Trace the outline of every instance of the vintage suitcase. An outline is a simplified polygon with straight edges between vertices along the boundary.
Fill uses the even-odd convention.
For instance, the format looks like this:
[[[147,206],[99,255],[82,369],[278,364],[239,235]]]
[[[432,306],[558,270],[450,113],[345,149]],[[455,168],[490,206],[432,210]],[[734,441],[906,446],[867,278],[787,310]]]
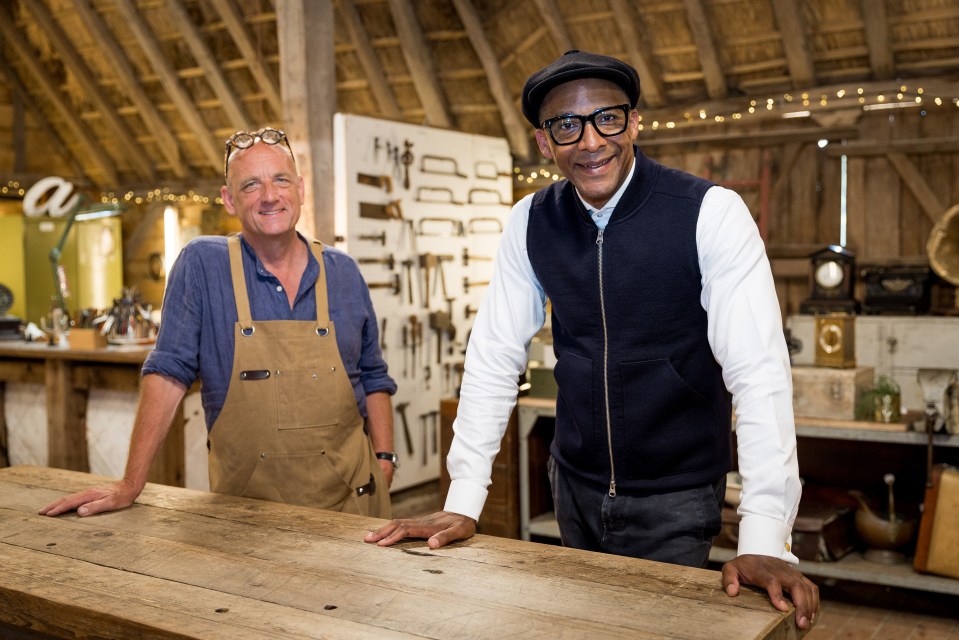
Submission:
[[[794,412],[796,417],[839,419],[853,420],[856,416],[856,407],[863,395],[874,383],[874,367],[860,367],[844,369],[810,366],[793,366],[792,371]]]
[[[959,527],[956,526],[959,521],[959,469],[939,464],[933,467],[932,486],[926,489],[924,505],[914,563],[915,570],[924,573],[930,573],[959,578]]]
[[[829,562],[838,560],[853,550],[855,543],[855,532],[854,511],[847,506],[813,502],[801,502],[793,531],[792,552],[802,560]],[[738,544],[738,531],[739,517],[734,508],[723,507],[723,526],[720,535],[713,541],[716,546],[736,548]]]

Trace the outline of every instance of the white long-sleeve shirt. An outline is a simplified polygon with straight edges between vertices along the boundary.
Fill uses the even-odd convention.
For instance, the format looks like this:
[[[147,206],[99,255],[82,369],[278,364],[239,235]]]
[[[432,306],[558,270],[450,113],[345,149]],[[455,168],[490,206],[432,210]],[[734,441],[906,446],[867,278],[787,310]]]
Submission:
[[[739,470],[743,478],[738,553],[768,555],[795,563],[799,561],[791,552],[791,533],[801,494],[797,460],[789,359],[783,333],[780,309],[768,260],[754,221],[742,199],[733,191],[715,185],[705,194],[697,224],[696,237],[702,283],[701,303],[708,316],[708,340],[735,406]],[[475,319],[469,340],[452,445],[447,460],[451,483],[444,509],[478,519],[487,498],[492,466],[517,397],[517,379],[526,369],[530,342],[545,323],[546,296],[530,264],[526,248],[527,222],[533,195],[527,196],[514,205],[498,249],[491,281]],[[617,193],[599,210],[583,202],[597,226],[603,228],[630,181],[636,164]]]

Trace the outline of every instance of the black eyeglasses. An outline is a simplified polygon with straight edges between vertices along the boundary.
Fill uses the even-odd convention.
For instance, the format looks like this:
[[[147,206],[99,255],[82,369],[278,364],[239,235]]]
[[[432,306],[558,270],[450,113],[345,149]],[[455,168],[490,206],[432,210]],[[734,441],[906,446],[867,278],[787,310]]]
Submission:
[[[587,123],[592,123],[597,133],[604,137],[611,137],[621,134],[626,130],[630,107],[629,103],[601,108],[588,115],[566,114],[557,116],[544,121],[542,126],[549,134],[555,144],[562,146],[578,143],[582,139]]]
[[[275,145],[282,142],[288,149],[295,165],[295,157],[286,135],[283,131],[268,127],[264,127],[254,132],[240,131],[232,135],[226,142],[225,146],[224,169],[224,176],[226,177],[231,154],[234,150],[250,148],[258,140],[269,145]]]

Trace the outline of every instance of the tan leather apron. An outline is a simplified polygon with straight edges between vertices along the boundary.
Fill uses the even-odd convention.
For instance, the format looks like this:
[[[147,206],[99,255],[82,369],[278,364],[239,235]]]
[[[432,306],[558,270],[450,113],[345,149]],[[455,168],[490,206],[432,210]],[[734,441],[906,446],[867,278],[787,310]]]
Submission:
[[[252,321],[238,235],[229,237],[228,243],[238,320],[234,328],[235,352],[231,380],[223,408],[208,435],[210,490],[221,493],[384,518],[390,518],[390,502],[387,484],[366,432],[345,367],[342,363],[329,313],[326,278],[320,241],[308,241],[321,269],[315,285],[317,321]]]

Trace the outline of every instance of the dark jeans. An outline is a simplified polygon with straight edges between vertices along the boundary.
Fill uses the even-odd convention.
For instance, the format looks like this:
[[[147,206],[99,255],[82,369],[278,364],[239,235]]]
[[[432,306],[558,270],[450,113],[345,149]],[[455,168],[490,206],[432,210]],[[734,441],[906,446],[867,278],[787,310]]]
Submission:
[[[573,475],[566,473],[550,457],[548,468],[557,519],[563,546],[695,567],[705,567],[713,539],[721,530],[721,511],[724,498],[726,477],[722,476],[716,483],[690,489],[658,494],[628,495],[621,491],[611,498],[606,488],[587,483]]]

